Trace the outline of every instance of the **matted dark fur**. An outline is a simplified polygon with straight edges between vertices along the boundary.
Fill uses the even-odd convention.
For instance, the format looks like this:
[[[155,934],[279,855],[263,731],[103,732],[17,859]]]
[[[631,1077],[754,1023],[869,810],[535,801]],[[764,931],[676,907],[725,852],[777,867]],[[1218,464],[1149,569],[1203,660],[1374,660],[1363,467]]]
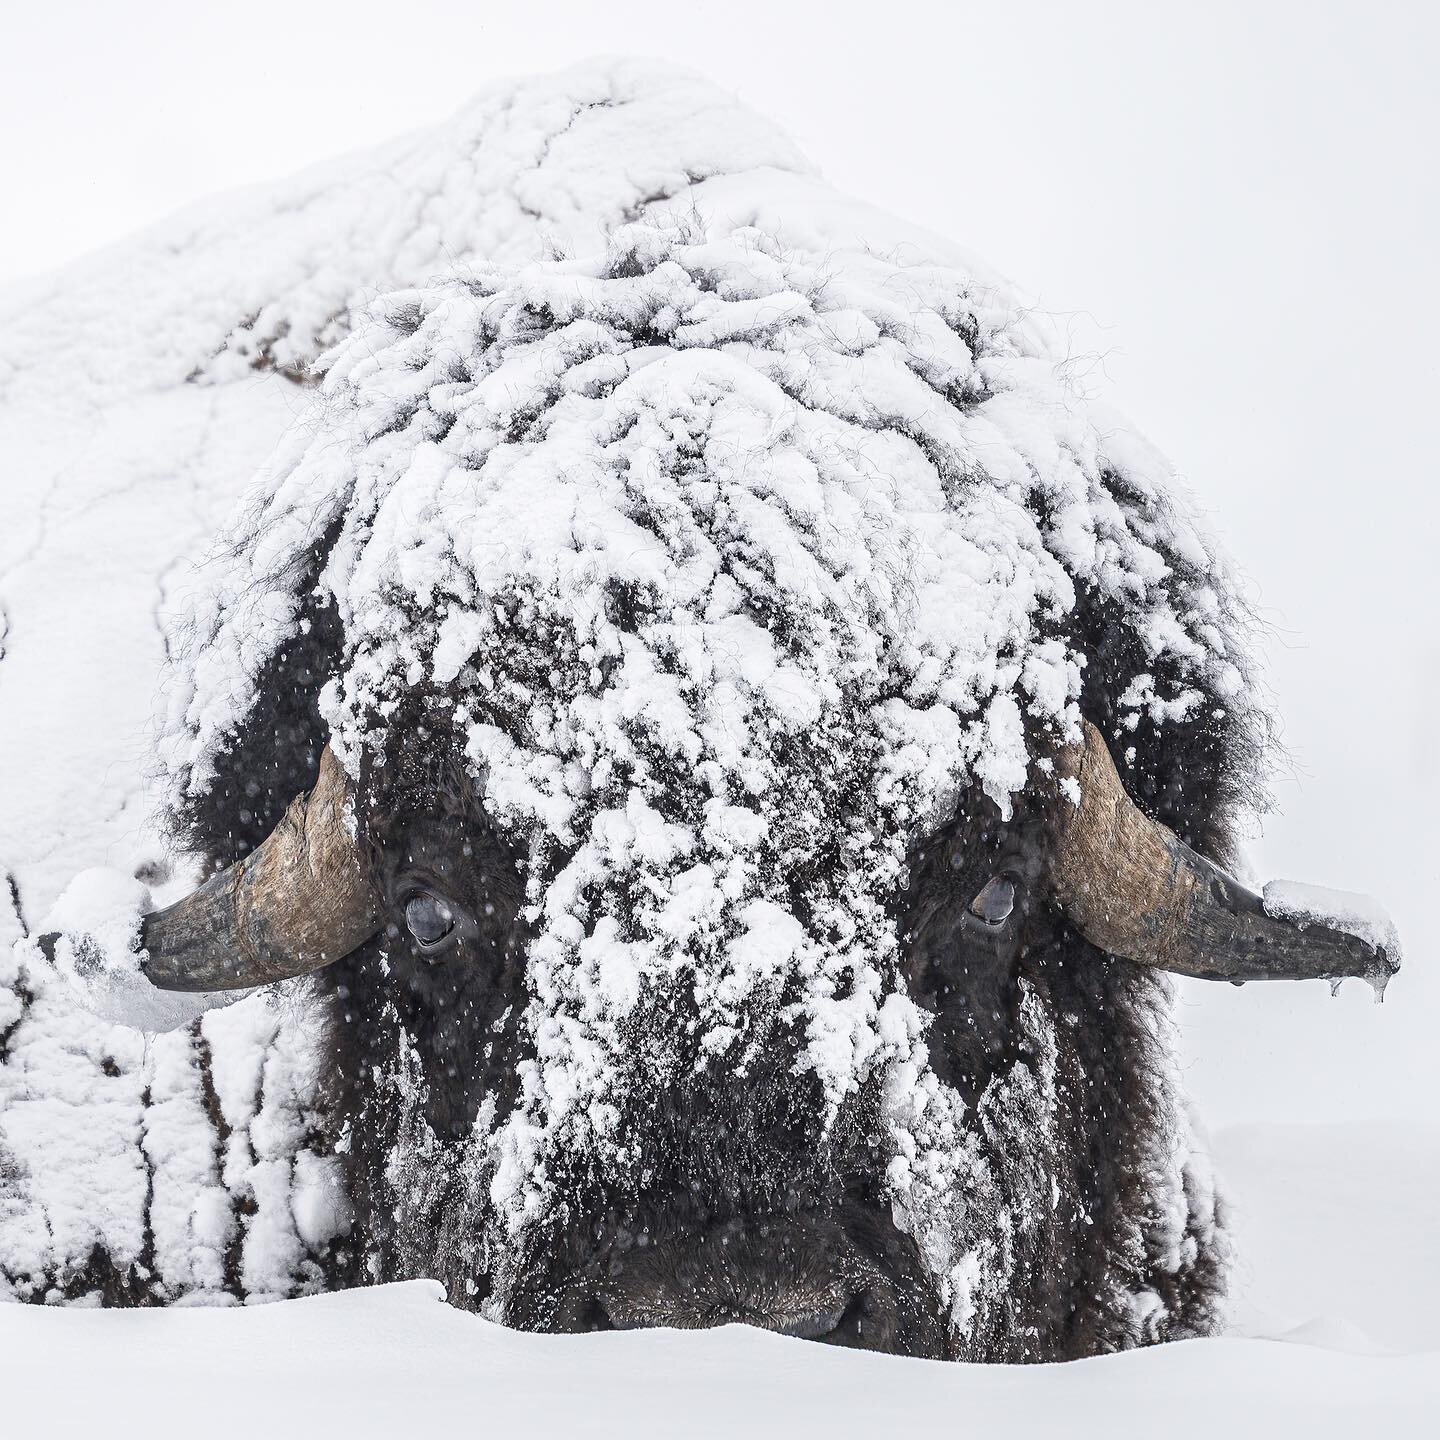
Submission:
[[[1146,1163],[1170,1114],[1164,1074],[1169,981],[1098,951],[1071,928],[1043,893],[1044,826],[1021,805],[1007,824],[983,798],[970,797],[950,825],[916,846],[899,924],[911,992],[937,1016],[929,1041],[935,1070],[975,1106],[990,1079],[1021,1059],[1015,1015],[1020,978],[1062,1020],[1056,1082],[1064,1112],[1059,1153],[1043,1156],[1062,1200],[1016,1258],[1007,1309],[964,1347],[963,1358],[993,1360],[1065,1359],[1214,1329],[1225,1283],[1214,1228],[1195,1227],[1191,1258],[1174,1268],[1144,1239],[1155,1202]],[[344,1135],[357,1232],[331,1263],[336,1285],[443,1272],[437,1256],[457,1251],[447,1227],[446,1146],[469,1130],[485,1094],[508,1107],[523,1043],[517,1021],[525,997],[520,875],[455,762],[446,727],[417,724],[404,734],[406,747],[367,774],[360,798],[376,888],[386,905],[390,932],[315,978],[329,1017],[325,1103],[337,1136]],[[800,1216],[812,1250],[863,1273],[868,1332],[851,1316],[826,1339],[922,1354],[948,1354],[913,1244],[881,1213],[875,1157],[866,1147],[862,1096],[791,1195],[773,1181],[810,1144],[803,1079],[763,1072],[745,1079],[745,1135],[724,1121],[736,1082],[709,1073],[656,1109],[676,1165],[639,1212],[609,1213],[597,1178],[577,1175],[569,1228],[551,1229],[508,1319],[535,1328],[568,1329],[675,1319],[626,1290],[624,1258],[636,1228],[648,1226],[673,1266],[692,1265],[717,1225],[750,1223],[740,1243],[753,1245],[754,1216]],[[1223,864],[1234,856],[1233,816],[1256,801],[1266,741],[1254,717],[1208,695],[1189,720],[1157,726],[1142,714],[1123,730],[1117,697],[1145,665],[1132,634],[1105,606],[1084,595],[1066,627],[1089,659],[1081,709],[1107,737],[1131,795],[1196,849]],[[268,833],[293,795],[312,784],[325,737],[317,691],[341,664],[335,615],[316,605],[308,629],[273,658],[259,684],[259,702],[219,763],[215,784],[174,818],[178,837],[217,867],[244,855]],[[425,1117],[436,1137],[435,1177],[426,1206],[398,1223],[386,1167],[398,1116],[366,1079],[408,1039],[419,1057]],[[439,967],[412,953],[402,922],[405,870],[444,867],[483,917],[466,944],[487,963]],[[1006,947],[991,946],[963,924],[964,908],[1002,855],[1011,868],[1038,881],[1024,892],[1025,920]],[[1162,1299],[1164,1320],[1141,1335],[1118,1297],[1149,1289]],[[489,1294],[484,1273],[445,1273],[453,1302],[479,1306]],[[1020,1153],[1030,1140],[981,1110],[990,1145]],[[793,1229],[754,1263],[785,1265]]]

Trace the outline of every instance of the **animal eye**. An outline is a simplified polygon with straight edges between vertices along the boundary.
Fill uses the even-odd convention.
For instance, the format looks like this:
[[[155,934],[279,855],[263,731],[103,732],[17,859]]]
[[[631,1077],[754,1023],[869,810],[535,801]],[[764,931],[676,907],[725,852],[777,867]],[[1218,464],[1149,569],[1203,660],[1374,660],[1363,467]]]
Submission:
[[[1016,893],[1015,882],[1007,875],[996,875],[989,880],[973,899],[969,907],[970,913],[988,926],[999,928],[1006,922],[1014,909]]]
[[[429,893],[421,893],[412,897],[406,904],[405,915],[407,925],[413,937],[423,946],[434,946],[445,938],[454,928],[454,917],[448,906],[439,897]]]

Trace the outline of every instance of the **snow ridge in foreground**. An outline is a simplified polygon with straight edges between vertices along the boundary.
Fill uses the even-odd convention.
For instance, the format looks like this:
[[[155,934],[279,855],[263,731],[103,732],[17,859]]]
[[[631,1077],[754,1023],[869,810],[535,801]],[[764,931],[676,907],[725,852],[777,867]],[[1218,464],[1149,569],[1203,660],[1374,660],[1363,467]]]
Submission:
[[[813,1344],[739,1326],[701,1332],[654,1331],[546,1337],[510,1331],[444,1305],[438,1284],[419,1281],[235,1312],[167,1311],[142,1315],[0,1307],[0,1350],[6,1357],[5,1413],[22,1434],[104,1434],[108,1440],[157,1440],[191,1434],[195,1415],[204,1415],[208,1437],[250,1437],[258,1426],[280,1423],[287,1433],[344,1434],[352,1440],[484,1427],[482,1433],[573,1440],[577,1436],[857,1437],[955,1432],[1025,1437],[1142,1435],[1160,1429],[1168,1438],[1302,1434],[1307,1440],[1430,1437],[1440,1401],[1440,1365],[1435,1354],[1379,1358],[1251,1339],[1192,1341],[1058,1366],[986,1367],[906,1360]],[[249,1405],[215,1403],[234,1387],[237,1356],[246,1372],[266,1377]]]

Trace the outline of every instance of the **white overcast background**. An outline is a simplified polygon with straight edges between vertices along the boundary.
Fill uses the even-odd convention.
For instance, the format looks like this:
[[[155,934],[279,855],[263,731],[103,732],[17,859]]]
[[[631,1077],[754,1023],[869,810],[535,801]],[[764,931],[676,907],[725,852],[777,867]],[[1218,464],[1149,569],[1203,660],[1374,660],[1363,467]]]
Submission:
[[[216,191],[261,180],[444,118],[486,82],[610,52],[663,57],[697,67],[788,128],[834,183],[970,245],[1068,321],[1078,377],[1119,404],[1181,466],[1215,529],[1248,575],[1271,634],[1268,669],[1292,763],[1254,850],[1257,872],[1375,893],[1392,908],[1407,948],[1406,968],[1382,1008],[1354,981],[1333,1001],[1322,986],[1185,987],[1181,1003],[1191,1087],[1212,1125],[1248,1119],[1428,1120],[1440,1089],[1435,902],[1440,786],[1434,427],[1440,302],[1436,273],[1438,7],[1403,3],[943,3],[641,3],[344,3],[51,3],[6,7],[0,34],[0,283],[23,282]]]

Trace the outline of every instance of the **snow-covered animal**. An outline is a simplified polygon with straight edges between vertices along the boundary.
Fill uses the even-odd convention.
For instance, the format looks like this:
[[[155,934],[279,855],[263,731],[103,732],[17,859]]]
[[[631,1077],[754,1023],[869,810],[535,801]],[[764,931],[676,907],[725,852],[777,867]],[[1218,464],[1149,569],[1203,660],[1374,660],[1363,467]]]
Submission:
[[[139,886],[81,884],[23,953],[7,1067],[44,1080],[40,1039],[67,1024],[51,962],[114,1017],[177,1023],[236,993],[274,988],[157,1041],[156,1056],[111,1067],[137,1080],[147,1192],[136,1218],[49,1250],[34,1220],[59,1157],[26,1140],[23,1106],[3,1110],[10,1154],[0,1264],[17,1296],[143,1301],[254,1296],[423,1275],[510,1325],[558,1330],[746,1321],[835,1343],[958,1359],[1059,1359],[1212,1330],[1221,1309],[1226,1253],[1221,1213],[1170,1056],[1168,971],[1217,979],[1389,977],[1393,939],[1234,881],[1235,823],[1262,787],[1267,727],[1250,673],[1239,588],[1153,450],[1069,393],[1043,330],[994,277],[941,246],[900,248],[884,220],[777,164],[778,143],[703,128],[673,144],[774,153],[700,164],[607,210],[603,242],[486,256],[483,217],[450,274],[391,261],[347,291],[319,279],[247,316],[194,366],[192,384],[218,387],[243,364],[317,383],[196,576],[172,639],[157,746],[171,836],[210,873],[200,889],[151,914]],[[634,117],[686,103],[654,78],[598,70],[518,93],[503,113],[565,111],[553,137],[588,136],[568,170],[654,141]],[[537,188],[559,140],[495,185],[497,206]]]

